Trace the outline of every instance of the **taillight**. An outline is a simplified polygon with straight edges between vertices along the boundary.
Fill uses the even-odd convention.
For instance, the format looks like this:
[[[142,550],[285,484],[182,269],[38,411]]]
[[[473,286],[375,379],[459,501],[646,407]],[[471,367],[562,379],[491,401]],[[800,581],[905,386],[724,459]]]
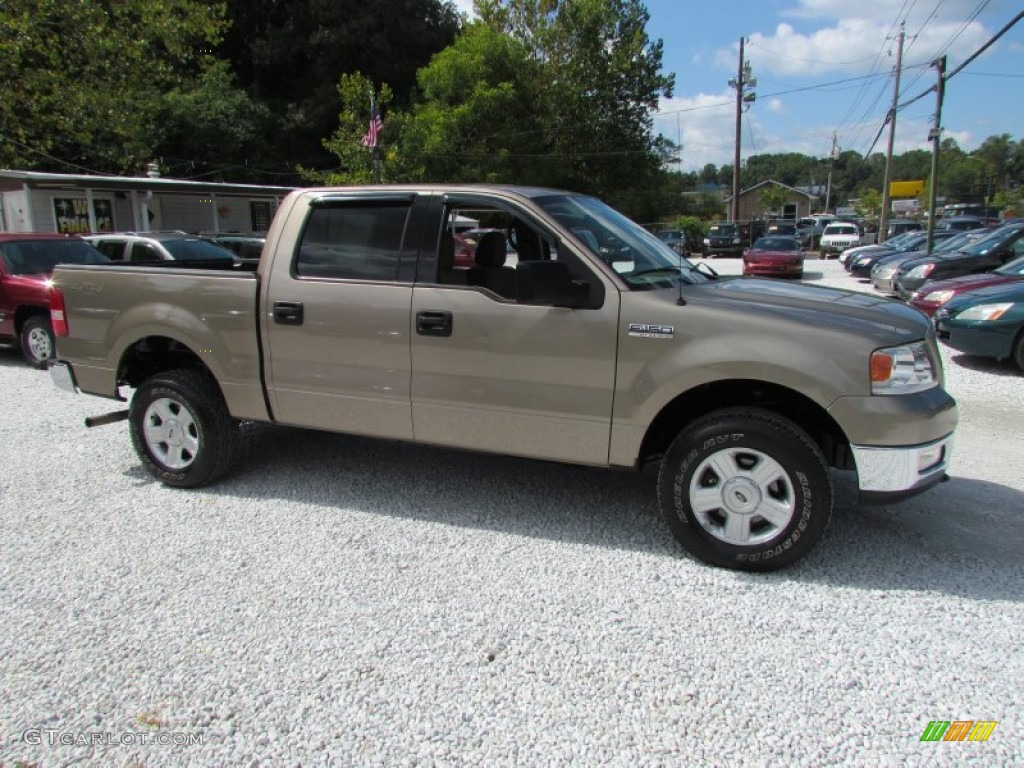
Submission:
[[[69,328],[66,317],[64,296],[61,289],[53,286],[50,292],[50,312],[51,324],[53,332],[57,337],[65,337],[69,336]]]

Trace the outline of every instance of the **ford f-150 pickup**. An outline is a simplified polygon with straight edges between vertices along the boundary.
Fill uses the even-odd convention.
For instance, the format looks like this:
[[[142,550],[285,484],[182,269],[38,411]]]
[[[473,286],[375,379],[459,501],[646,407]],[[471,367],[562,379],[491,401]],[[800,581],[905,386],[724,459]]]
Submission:
[[[235,458],[239,421],[267,422],[580,464],[634,469],[658,461],[657,498],[669,529],[689,552],[712,564],[750,570],[775,570],[806,555],[827,525],[834,505],[830,467],[857,471],[861,496],[894,501],[945,479],[958,412],[946,390],[933,330],[922,313],[886,298],[756,278],[721,278],[705,266],[697,267],[646,231],[593,197],[538,188],[428,185],[305,189],[287,196],[274,220],[256,273],[162,265],[57,268],[50,305],[59,358],[49,369],[57,386],[124,401],[123,388],[135,389],[128,409],[96,418],[93,424],[125,419],[138,457],[154,476],[170,486],[199,487],[227,474]],[[469,218],[482,230],[471,267],[456,266],[454,232]]]

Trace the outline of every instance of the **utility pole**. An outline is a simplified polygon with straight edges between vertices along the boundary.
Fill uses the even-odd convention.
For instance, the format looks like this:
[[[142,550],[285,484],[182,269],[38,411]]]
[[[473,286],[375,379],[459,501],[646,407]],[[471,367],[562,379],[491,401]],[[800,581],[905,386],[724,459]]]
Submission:
[[[891,107],[887,118],[890,126],[882,196],[882,208],[879,225],[878,242],[883,242],[886,236],[891,204],[890,192],[892,159],[895,131],[897,107],[898,106],[903,52],[905,22],[901,22],[898,38],[894,93]]]
[[[832,134],[832,142],[830,151],[826,191],[824,212],[829,213],[833,168],[833,164],[836,157],[837,145],[837,136],[835,130]]]
[[[750,64],[744,60],[744,46],[745,40],[741,37],[739,43],[739,60],[737,77],[728,81],[729,86],[735,88],[736,94],[734,161],[731,208],[730,221],[737,222],[739,218],[740,166],[742,115],[745,104],[749,105],[755,101],[757,95],[748,89],[756,86],[756,79],[752,77]]]
[[[933,247],[933,239],[935,222],[937,217],[935,209],[937,196],[937,192],[941,130],[941,119],[944,95],[946,63],[946,56],[944,55],[932,63],[937,69],[938,77],[936,89],[936,111],[934,121],[934,126],[930,132],[929,137],[932,141],[931,171],[929,188],[929,212],[926,245],[926,253],[931,255]]]

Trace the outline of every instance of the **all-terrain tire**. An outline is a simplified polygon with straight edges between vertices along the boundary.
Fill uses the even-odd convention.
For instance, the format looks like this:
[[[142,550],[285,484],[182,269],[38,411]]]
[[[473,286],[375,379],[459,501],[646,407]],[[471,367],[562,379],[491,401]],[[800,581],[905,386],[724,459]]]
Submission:
[[[231,469],[237,453],[239,442],[237,423],[231,417],[218,386],[209,373],[193,370],[173,370],[155,375],[139,386],[132,400],[129,417],[130,432],[134,448],[149,472],[166,485],[185,488],[199,487],[214,482]]]
[[[715,565],[749,571],[774,571],[798,560],[812,548],[827,527],[833,508],[833,491],[824,455],[807,433],[791,421],[772,412],[756,408],[735,408],[717,411],[697,420],[678,436],[664,456],[658,478],[658,503],[673,535],[693,556]]]

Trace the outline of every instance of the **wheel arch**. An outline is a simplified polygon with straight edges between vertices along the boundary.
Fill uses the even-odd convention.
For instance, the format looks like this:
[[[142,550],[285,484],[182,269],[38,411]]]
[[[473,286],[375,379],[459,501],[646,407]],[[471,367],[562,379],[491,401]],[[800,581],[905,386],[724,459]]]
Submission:
[[[221,387],[214,373],[201,357],[187,344],[171,337],[160,335],[149,335],[134,341],[122,353],[118,363],[116,379],[119,385],[124,384],[136,388],[143,382],[155,375],[172,370],[195,370],[204,373]]]
[[[20,335],[25,323],[31,318],[37,316],[43,316],[49,321],[49,309],[36,305],[21,305],[16,308],[14,315],[14,326],[16,335]]]
[[[759,407],[789,419],[806,431],[819,447],[831,466],[847,469],[855,468],[848,438],[833,417],[817,402],[797,391],[775,383],[750,379],[734,379],[709,382],[697,386],[677,396],[663,407],[649,425],[640,446],[639,461],[641,466],[662,456],[679,433],[696,420],[713,411],[733,407]]]

